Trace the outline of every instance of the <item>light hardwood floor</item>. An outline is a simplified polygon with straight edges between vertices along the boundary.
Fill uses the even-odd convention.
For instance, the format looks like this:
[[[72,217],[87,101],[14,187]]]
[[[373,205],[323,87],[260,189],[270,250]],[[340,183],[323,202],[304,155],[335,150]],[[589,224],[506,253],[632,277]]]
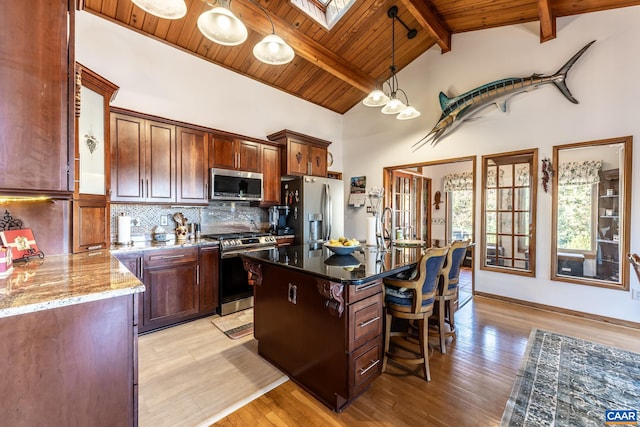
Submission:
[[[257,341],[250,336],[234,340],[229,339],[211,323],[212,316],[139,337],[139,427],[168,427],[208,425],[237,407],[237,403],[244,403],[280,384],[288,378],[257,355]]]
[[[582,338],[640,353],[640,330],[612,325],[476,296],[456,313],[458,336],[457,342],[448,341],[448,353],[443,355],[436,350],[432,353],[431,366],[432,381],[428,383],[390,361],[386,372],[379,377],[367,391],[341,413],[333,413],[292,382],[288,381],[221,420],[215,426],[436,426],[468,426],[473,427],[498,426],[532,328],[537,328]],[[431,342],[437,348],[437,339]]]

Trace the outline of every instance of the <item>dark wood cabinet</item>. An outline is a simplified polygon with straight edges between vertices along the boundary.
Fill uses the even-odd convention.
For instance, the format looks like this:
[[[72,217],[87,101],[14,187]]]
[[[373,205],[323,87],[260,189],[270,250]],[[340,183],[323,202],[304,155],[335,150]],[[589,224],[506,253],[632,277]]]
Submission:
[[[176,166],[175,125],[149,120],[134,116],[111,112],[111,201],[124,202],[147,202],[172,203],[176,202],[175,186],[176,180]]]
[[[200,311],[199,315],[205,315],[214,314],[218,308],[219,302],[219,247],[204,246],[199,248],[199,265],[200,301],[199,305]]]
[[[176,172],[177,178],[177,202],[189,204],[208,204],[208,171],[209,141],[210,135],[205,132],[183,127],[178,127],[176,132],[177,138],[177,168]]]
[[[265,144],[262,144],[261,158],[263,179],[263,201],[259,204],[264,207],[281,204],[281,182],[280,153],[280,148],[278,147]]]
[[[110,214],[109,205],[105,196],[98,196],[84,195],[80,198],[73,200],[73,252],[76,253],[108,248],[110,244]]]
[[[340,411],[367,388],[381,374],[383,342],[382,297],[382,280],[377,279],[357,285],[345,285],[268,263],[260,263],[262,278],[261,284],[254,287],[255,337],[258,341],[259,354],[283,371],[294,381],[333,410]]]
[[[327,176],[327,161],[328,147],[331,142],[295,132],[286,129],[266,137],[271,141],[279,142],[282,147],[282,159],[281,163],[282,175],[289,176],[298,176],[307,175],[325,177]]]
[[[117,297],[44,310],[0,319],[0,357],[5,365],[10,368],[0,383],[0,391],[3,397],[0,401],[0,413],[3,425],[12,426],[137,426],[137,317],[134,305],[137,295],[125,295]]]
[[[235,169],[250,172],[260,172],[260,152],[261,144],[255,142],[227,137],[223,137],[214,135],[212,139],[211,162],[211,167],[231,169]]]
[[[0,133],[2,152],[0,159],[0,189],[4,191],[56,194],[61,193],[70,196],[73,189],[73,165],[71,161],[74,153],[73,122],[73,74],[74,54],[74,2],[67,0],[52,0],[36,4],[16,1],[3,2],[0,15],[0,72],[0,114],[1,119]]]
[[[139,331],[144,332],[172,325],[199,316],[198,251],[198,247],[180,249],[152,250],[144,252],[143,260],[144,282],[146,289],[144,293],[142,310],[143,318]]]
[[[78,89],[81,95],[76,109],[75,126],[75,178],[72,221],[73,225],[73,253],[107,248],[110,243],[110,147],[109,104],[118,90],[117,86],[80,64],[76,64],[76,82],[81,84]]]
[[[146,292],[138,294],[139,304],[140,332],[147,332],[204,316],[215,314],[219,305],[219,248],[215,246],[203,246],[199,247],[163,249],[153,249],[146,251],[119,252],[114,255],[132,273],[146,285]]]
[[[322,147],[315,145],[309,145],[309,151],[310,175],[322,177],[327,177],[327,161],[328,151],[326,147]]]
[[[144,281],[143,267],[143,251],[136,251],[134,252],[127,252],[119,253],[114,255],[125,267],[141,281]],[[139,293],[133,296],[136,300],[136,316],[140,321],[143,319],[143,315],[144,293]],[[138,326],[136,322],[136,333],[137,335],[139,326]]]
[[[143,279],[142,259],[143,253],[142,251],[134,251],[132,252],[126,252],[118,253],[114,255],[126,268],[140,280],[142,281]]]

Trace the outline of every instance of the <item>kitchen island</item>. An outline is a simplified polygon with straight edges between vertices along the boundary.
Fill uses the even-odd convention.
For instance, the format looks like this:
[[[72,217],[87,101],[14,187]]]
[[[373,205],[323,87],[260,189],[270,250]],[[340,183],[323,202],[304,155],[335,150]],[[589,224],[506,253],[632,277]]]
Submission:
[[[81,254],[56,255],[14,264],[13,271],[8,277],[0,279],[0,358],[3,368],[3,378],[0,384],[0,417],[5,425],[58,425],[129,426],[137,425],[137,294],[145,290],[145,286],[106,250]]]
[[[356,251],[351,255],[335,255],[322,246],[297,245],[247,253],[243,254],[243,263],[254,286],[254,334],[258,342],[258,353],[284,372],[294,381],[334,411],[339,412],[368,388],[381,373],[383,350],[383,277],[409,270],[416,265],[421,253],[420,248],[393,248],[387,252],[368,248]]]

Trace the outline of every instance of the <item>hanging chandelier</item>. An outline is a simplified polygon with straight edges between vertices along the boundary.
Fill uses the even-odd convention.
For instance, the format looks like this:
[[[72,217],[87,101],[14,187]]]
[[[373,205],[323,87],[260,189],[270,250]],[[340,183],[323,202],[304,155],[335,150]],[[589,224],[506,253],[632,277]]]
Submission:
[[[408,120],[420,116],[420,112],[410,105],[406,92],[399,87],[398,79],[396,73],[397,69],[395,65],[395,20],[397,19],[408,31],[407,35],[408,39],[413,39],[417,34],[417,29],[409,29],[407,25],[398,17],[398,10],[397,6],[392,6],[387,13],[388,17],[392,19],[392,63],[389,68],[391,74],[389,78],[382,83],[381,87],[376,87],[363,101],[364,105],[371,107],[383,107],[380,111],[384,114],[397,114],[396,118],[400,120]],[[399,97],[400,93],[404,96],[405,104]]]
[[[146,12],[158,17],[166,19],[179,19],[185,16],[187,11],[187,7],[184,0],[131,0],[134,4]]]
[[[227,46],[235,46],[243,43],[248,38],[248,30],[242,21],[234,15],[230,8],[231,0],[204,0],[213,8],[202,13],[197,20],[197,27],[206,38],[216,43]],[[264,7],[255,0],[249,0],[263,12],[269,21],[272,32],[254,46],[253,54],[261,62],[272,65],[281,65],[291,62],[295,56],[295,52],[280,36],[276,35],[273,21]],[[184,0],[131,0],[134,4],[150,14],[167,19],[180,19],[186,15],[187,8]]]

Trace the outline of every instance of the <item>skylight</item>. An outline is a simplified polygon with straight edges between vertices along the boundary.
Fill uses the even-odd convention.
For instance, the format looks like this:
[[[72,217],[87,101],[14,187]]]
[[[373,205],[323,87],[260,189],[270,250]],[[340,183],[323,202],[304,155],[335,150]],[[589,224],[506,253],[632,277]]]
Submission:
[[[291,3],[317,22],[329,30],[333,27],[346,12],[355,1],[356,0],[291,0]]]

